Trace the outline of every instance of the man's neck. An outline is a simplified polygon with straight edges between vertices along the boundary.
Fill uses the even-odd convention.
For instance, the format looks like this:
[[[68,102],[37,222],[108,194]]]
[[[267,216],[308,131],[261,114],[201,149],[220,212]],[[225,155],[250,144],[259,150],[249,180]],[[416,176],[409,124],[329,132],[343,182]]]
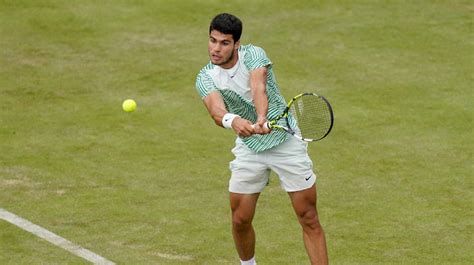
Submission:
[[[236,65],[238,61],[239,57],[238,50],[236,50],[235,49],[234,54],[231,60],[225,64],[219,66],[222,68],[225,69],[230,69]]]

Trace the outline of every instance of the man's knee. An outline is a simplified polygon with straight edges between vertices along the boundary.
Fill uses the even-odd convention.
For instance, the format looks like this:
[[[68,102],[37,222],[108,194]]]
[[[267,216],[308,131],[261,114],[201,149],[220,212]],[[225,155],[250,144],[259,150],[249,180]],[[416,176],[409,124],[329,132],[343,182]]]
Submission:
[[[239,215],[241,214],[234,213],[232,217],[232,224],[235,229],[240,230],[245,230],[251,227],[252,222],[252,218],[247,216]]]
[[[299,221],[303,229],[306,230],[321,231],[322,229],[317,213],[318,212],[314,209],[307,209],[307,210],[297,213]]]

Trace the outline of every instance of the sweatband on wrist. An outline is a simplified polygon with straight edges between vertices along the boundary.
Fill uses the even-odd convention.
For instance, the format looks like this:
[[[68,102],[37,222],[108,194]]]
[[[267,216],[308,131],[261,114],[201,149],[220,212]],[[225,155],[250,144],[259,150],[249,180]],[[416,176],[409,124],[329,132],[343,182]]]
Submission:
[[[233,127],[231,126],[233,121],[236,117],[240,117],[240,116],[235,114],[229,113],[228,113],[224,115],[222,119],[222,124],[224,128],[232,129],[231,128]]]

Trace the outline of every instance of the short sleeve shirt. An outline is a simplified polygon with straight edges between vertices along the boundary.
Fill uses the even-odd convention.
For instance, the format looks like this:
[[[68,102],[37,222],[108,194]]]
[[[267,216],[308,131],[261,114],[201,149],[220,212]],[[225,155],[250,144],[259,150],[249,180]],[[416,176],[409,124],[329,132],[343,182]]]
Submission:
[[[284,111],[286,103],[281,94],[274,75],[271,62],[262,48],[250,44],[246,45],[241,45],[238,51],[239,59],[235,66],[230,69],[225,69],[210,62],[197,74],[196,87],[198,94],[203,98],[214,92],[220,93],[222,97],[228,112],[236,114],[243,118],[255,123],[257,119],[257,115],[251,94],[250,83],[250,72],[261,67],[268,67],[268,72],[267,77],[266,90],[268,101],[268,110],[267,119],[270,120],[274,118]],[[248,137],[241,138],[248,148],[256,152],[260,152],[271,148],[278,145],[287,140],[288,134],[280,130],[274,130],[270,133],[265,135],[255,135]]]

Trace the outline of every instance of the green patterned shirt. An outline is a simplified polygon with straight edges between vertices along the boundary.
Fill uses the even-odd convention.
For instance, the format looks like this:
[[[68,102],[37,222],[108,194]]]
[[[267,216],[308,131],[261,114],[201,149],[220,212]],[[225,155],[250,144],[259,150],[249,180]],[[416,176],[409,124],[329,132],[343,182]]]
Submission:
[[[272,64],[263,49],[251,44],[246,45],[241,45],[238,51],[239,55],[239,60],[233,68],[229,69],[222,68],[209,62],[199,73],[196,80],[196,88],[200,96],[204,98],[211,93],[216,92],[220,93],[224,101],[227,111],[231,113],[237,114],[243,118],[255,123],[257,119],[257,115],[251,94],[249,75],[252,70],[263,67],[268,67],[266,90],[268,101],[268,110],[267,119],[270,120],[282,113],[286,106],[286,102],[280,93],[272,68]],[[260,135],[256,134],[252,136],[241,138],[248,148],[256,152],[260,152],[271,148],[280,144],[288,139],[288,134],[280,130],[274,130],[270,133],[265,135]]]

